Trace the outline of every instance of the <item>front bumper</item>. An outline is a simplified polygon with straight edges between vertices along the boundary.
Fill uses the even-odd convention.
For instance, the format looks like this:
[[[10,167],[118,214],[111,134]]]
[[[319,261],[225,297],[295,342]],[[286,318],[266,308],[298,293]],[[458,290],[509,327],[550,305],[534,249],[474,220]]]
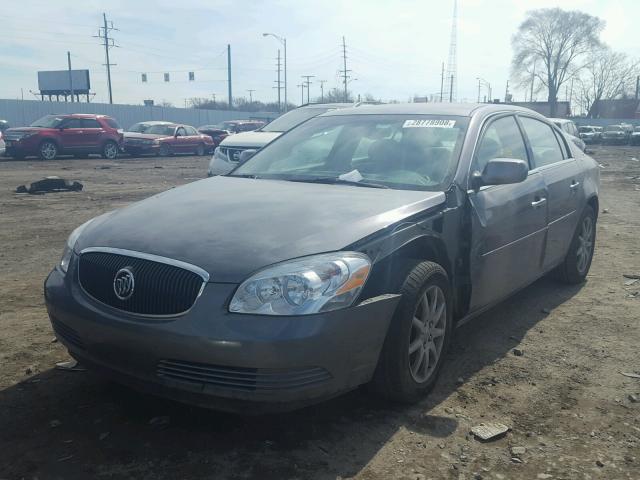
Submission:
[[[145,144],[136,144],[132,145],[124,144],[122,150],[131,155],[151,154],[155,154],[159,153],[159,144],[143,145]]]
[[[348,309],[309,316],[287,317],[229,314],[227,307],[236,285],[208,283],[191,310],[183,316],[159,319],[139,317],[102,305],[83,292],[78,285],[73,261],[66,276],[56,267],[45,281],[46,306],[56,335],[72,355],[89,367],[106,373],[115,380],[141,390],[193,404],[224,410],[252,413],[293,409],[337,395],[369,381],[373,374],[389,323],[399,299],[397,295],[382,296]]]

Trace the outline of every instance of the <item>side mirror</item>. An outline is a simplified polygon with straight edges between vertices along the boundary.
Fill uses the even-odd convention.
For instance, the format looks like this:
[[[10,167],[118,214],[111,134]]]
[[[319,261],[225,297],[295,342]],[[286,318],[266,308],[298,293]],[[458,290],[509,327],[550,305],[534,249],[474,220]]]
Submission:
[[[257,153],[257,149],[249,149],[242,151],[239,156],[239,162],[240,164],[244,163]]]
[[[496,158],[488,161],[482,173],[475,171],[472,176],[472,188],[477,189],[484,185],[497,185],[518,183],[524,181],[527,177],[529,168],[527,162],[518,159]]]

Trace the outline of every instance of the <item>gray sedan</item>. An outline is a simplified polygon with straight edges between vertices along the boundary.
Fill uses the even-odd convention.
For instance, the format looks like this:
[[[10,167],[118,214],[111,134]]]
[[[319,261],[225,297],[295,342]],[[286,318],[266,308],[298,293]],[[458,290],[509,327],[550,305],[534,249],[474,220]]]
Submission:
[[[529,110],[505,105],[409,104],[370,106],[333,111],[307,121],[275,140],[226,176],[214,177],[176,188],[85,223],[70,235],[61,260],[44,283],[46,303],[56,335],[78,361],[133,387],[199,405],[248,413],[300,407],[370,383],[379,394],[405,403],[420,400],[435,384],[453,329],[549,272],[567,283],[584,282],[592,261],[598,210],[599,168],[547,119]]]

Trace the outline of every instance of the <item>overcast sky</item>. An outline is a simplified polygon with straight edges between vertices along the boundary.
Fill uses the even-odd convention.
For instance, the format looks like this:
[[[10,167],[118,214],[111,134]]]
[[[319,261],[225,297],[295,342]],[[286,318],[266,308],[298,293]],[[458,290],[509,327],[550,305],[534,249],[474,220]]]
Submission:
[[[67,69],[66,51],[71,51],[73,68],[89,68],[96,102],[108,102],[103,49],[95,35],[105,13],[119,31],[112,33],[119,47],[111,50],[113,93],[115,103],[140,104],[147,98],[183,106],[185,99],[193,97],[226,98],[226,45],[231,43],[233,70],[233,96],[248,96],[247,89],[254,89],[253,98],[271,102],[277,97],[274,88],[276,55],[279,44],[274,38],[263,38],[262,32],[272,32],[288,38],[289,102],[299,103],[301,75],[312,75],[311,96],[320,96],[319,80],[326,80],[325,88],[341,86],[337,71],[342,68],[341,46],[342,36],[346,37],[348,67],[354,80],[349,87],[356,95],[369,93],[383,100],[395,99],[405,101],[415,94],[424,95],[439,92],[441,63],[448,57],[453,0],[322,0],[283,0],[261,1],[229,0],[85,0],[81,2],[69,0],[4,0],[0,28],[0,98],[19,98],[23,87],[25,98],[34,98],[30,91],[37,91],[37,70]],[[459,0],[458,39],[458,99],[477,99],[477,76],[492,83],[494,97],[503,97],[510,70],[511,38],[528,9],[557,6],[555,0]],[[635,26],[640,15],[640,0],[562,0],[562,8],[581,10],[606,20],[603,40],[617,50],[640,58],[640,44]],[[523,92],[511,87],[516,100],[522,100]],[[195,71],[196,82],[188,82],[188,71]],[[163,72],[170,72],[171,83],[163,83]],[[149,82],[145,85],[140,78],[143,72],[148,74]]]

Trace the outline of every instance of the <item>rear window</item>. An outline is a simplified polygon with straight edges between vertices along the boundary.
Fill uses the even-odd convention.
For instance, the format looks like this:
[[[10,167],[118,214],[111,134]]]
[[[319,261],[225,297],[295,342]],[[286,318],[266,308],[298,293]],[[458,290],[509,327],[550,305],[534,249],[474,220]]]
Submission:
[[[104,118],[103,120],[112,128],[117,129],[121,129],[120,125],[113,119],[111,118]]]

